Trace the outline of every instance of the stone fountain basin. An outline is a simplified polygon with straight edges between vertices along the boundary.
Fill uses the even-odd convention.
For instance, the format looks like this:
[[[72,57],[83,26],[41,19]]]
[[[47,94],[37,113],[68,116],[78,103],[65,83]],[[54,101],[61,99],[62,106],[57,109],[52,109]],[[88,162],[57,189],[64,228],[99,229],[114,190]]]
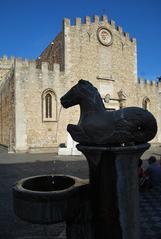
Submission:
[[[63,175],[55,175],[54,178],[50,175],[41,175],[22,179],[15,184],[13,188],[13,205],[15,214],[21,219],[32,223],[43,224],[51,224],[59,222],[71,220],[72,218],[76,216],[80,209],[79,206],[88,199],[88,180],[83,180],[76,177]]]

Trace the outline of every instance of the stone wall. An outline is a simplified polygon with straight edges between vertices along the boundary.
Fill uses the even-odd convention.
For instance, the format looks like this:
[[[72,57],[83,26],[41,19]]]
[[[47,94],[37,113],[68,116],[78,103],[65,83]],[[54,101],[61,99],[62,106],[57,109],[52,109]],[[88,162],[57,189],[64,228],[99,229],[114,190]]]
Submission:
[[[0,58],[0,82],[3,80],[12,67],[14,63],[14,59],[13,57],[9,58],[5,57],[7,56],[2,56],[4,57]]]
[[[107,17],[103,15],[102,19],[95,15],[93,23],[87,15],[83,23],[80,18],[76,18],[75,25],[70,25],[70,19],[65,19],[63,27],[65,50],[65,68],[66,74],[70,80],[68,83],[69,88],[81,78],[89,80],[97,87],[103,98],[108,94],[110,94],[110,99],[109,103],[105,103],[106,109],[119,109],[120,105],[118,100],[119,98],[118,94],[121,90],[125,99],[124,106],[137,106],[142,107],[142,102],[144,97],[147,96],[150,98],[150,106],[149,110],[153,113],[157,120],[158,124],[158,135],[152,142],[156,142],[161,139],[160,132],[160,114],[161,110],[160,108],[159,88],[157,84],[152,83],[142,85],[138,83],[137,76],[137,50],[136,41],[134,38],[130,38],[129,34],[124,32],[122,28],[116,26],[114,21],[108,21]],[[107,46],[101,44],[98,38],[98,30],[101,26],[109,30],[112,34],[113,40],[111,45]],[[76,119],[69,119],[73,122],[77,122],[77,116]],[[76,115],[77,109],[73,111],[73,115]]]
[[[161,142],[161,120],[160,122],[161,116],[161,97],[159,93],[160,91],[161,93],[161,82],[152,81],[148,81],[143,79],[139,79],[137,85],[136,83],[136,88],[135,92],[130,92],[131,96],[133,94],[135,94],[137,98],[136,105],[140,107],[144,107],[143,106],[144,99],[148,99],[147,105],[147,109],[154,115],[157,120],[158,127],[158,131],[157,136],[153,139],[152,143]]]
[[[108,21],[105,15],[100,21],[97,15],[94,18],[94,22],[91,22],[90,18],[86,17],[84,23],[81,23],[81,19],[77,18],[74,26],[70,26],[70,20],[66,19],[64,20],[65,64],[65,69],[66,73],[71,75],[73,83],[77,82],[80,78],[89,80],[95,84],[97,88],[101,91],[102,97],[109,92],[112,98],[118,98],[117,93],[121,88],[125,93],[128,89],[134,90],[137,77],[136,54],[136,43],[135,39],[130,39],[128,34],[123,32],[121,27],[116,27],[114,21]],[[102,45],[98,38],[98,30],[100,27],[104,27],[108,29],[112,33],[113,41],[111,45],[107,46]],[[127,105],[130,105],[134,100],[133,98],[128,98]]]
[[[64,74],[60,70],[60,66],[54,63],[52,71],[48,69],[48,63],[42,63],[41,69],[36,68],[36,63],[34,62],[22,61],[16,60],[15,71],[15,88],[16,100],[15,104],[16,110],[16,142],[15,147],[16,151],[48,151],[57,152],[57,148],[59,143],[64,142],[64,138],[67,138],[66,134],[65,124],[68,112],[61,113],[59,121],[60,103],[60,98],[66,91],[65,87]],[[42,96],[43,92],[48,89],[52,89],[56,97],[56,112],[54,112],[56,115],[56,121],[43,121],[43,109]]]
[[[10,70],[5,77],[1,80],[0,93],[0,144],[1,144],[12,147],[13,144],[14,146],[15,140],[15,106],[14,102],[15,98],[14,89],[14,73],[13,69],[10,69]]]

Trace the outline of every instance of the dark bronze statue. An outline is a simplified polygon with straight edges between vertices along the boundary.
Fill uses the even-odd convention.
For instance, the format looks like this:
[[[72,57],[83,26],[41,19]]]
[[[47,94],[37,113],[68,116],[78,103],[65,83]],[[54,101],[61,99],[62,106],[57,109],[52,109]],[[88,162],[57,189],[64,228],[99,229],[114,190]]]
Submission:
[[[138,107],[129,107],[114,111],[106,111],[105,107],[103,103],[100,95],[97,89],[88,81],[83,80],[79,80],[79,82],[68,91],[61,99],[61,103],[65,109],[66,108],[79,104],[81,112],[80,115],[80,119],[77,125],[70,124],[67,126],[67,130],[71,135],[73,139],[81,144],[85,145],[118,146],[125,144],[125,145],[132,144],[134,145],[144,143],[149,141],[155,137],[157,130],[157,124],[155,119],[153,115],[148,111]]]

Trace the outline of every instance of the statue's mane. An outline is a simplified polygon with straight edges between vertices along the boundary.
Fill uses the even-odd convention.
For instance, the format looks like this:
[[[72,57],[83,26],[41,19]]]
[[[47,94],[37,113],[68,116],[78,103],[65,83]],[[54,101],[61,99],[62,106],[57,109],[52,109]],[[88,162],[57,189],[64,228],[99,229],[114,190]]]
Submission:
[[[87,91],[88,95],[89,93],[92,94],[97,94],[98,96],[99,93],[96,87],[93,86],[92,83],[89,82],[89,81],[81,79],[82,80],[79,80],[78,84],[81,89]]]

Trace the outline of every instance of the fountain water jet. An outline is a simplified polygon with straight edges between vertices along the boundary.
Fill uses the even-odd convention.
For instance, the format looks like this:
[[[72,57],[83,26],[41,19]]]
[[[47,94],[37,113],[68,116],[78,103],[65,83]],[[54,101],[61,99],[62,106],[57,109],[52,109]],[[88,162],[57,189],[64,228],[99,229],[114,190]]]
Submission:
[[[58,132],[59,122],[61,113],[63,108],[61,104],[59,111],[57,121],[56,134],[56,139],[57,141]]]

